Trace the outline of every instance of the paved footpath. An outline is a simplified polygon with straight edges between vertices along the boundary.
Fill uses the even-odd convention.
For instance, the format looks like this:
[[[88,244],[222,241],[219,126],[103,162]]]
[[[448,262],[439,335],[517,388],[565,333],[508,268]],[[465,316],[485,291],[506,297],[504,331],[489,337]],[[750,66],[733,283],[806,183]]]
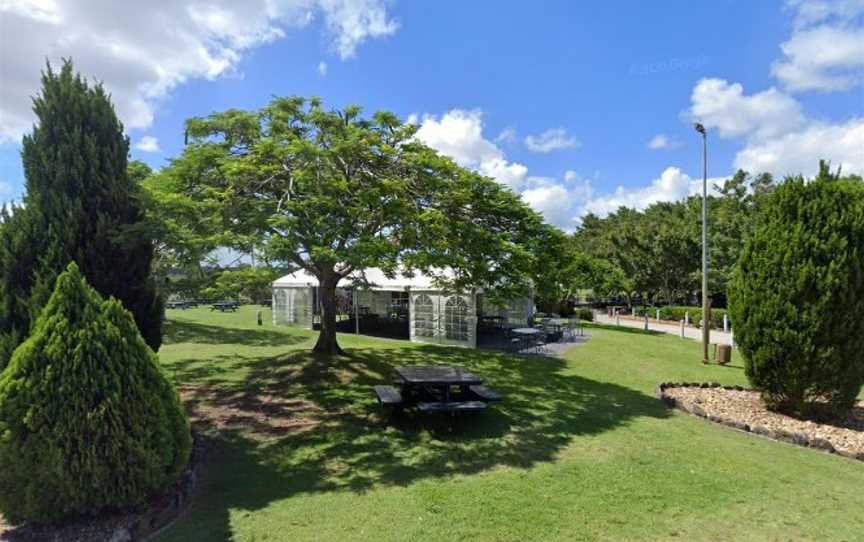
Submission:
[[[662,322],[649,318],[649,330],[662,332],[675,335],[680,337],[681,331],[680,324],[674,324]],[[731,344],[732,338],[732,334],[712,329],[710,335],[710,342],[717,344]],[[644,329],[644,319],[634,319],[622,316],[620,319],[620,326],[640,329]],[[701,341],[702,337],[702,333],[701,329],[691,326],[685,326],[685,336],[690,339]],[[605,314],[595,312],[595,322],[611,325],[616,325],[616,317],[609,317]]]

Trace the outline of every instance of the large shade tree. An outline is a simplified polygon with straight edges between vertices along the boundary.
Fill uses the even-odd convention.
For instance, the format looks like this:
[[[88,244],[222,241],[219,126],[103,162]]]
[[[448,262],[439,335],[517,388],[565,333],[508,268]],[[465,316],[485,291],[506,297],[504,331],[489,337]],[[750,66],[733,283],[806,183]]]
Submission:
[[[401,123],[395,115],[381,111],[367,118],[356,105],[342,110],[326,110],[318,99],[277,98],[264,108],[253,111],[230,110],[187,121],[187,145],[182,155],[150,183],[154,201],[168,201],[179,206],[177,230],[189,245],[197,247],[220,244],[241,249],[256,244],[263,245],[269,258],[302,268],[318,278],[320,285],[321,333],[313,350],[324,353],[342,353],[336,339],[336,287],[345,279],[373,266],[389,272],[421,270],[436,276],[443,287],[455,289],[489,287],[502,296],[524,290],[534,261],[529,244],[542,222],[512,191],[474,172],[461,168],[413,138],[417,127]]]

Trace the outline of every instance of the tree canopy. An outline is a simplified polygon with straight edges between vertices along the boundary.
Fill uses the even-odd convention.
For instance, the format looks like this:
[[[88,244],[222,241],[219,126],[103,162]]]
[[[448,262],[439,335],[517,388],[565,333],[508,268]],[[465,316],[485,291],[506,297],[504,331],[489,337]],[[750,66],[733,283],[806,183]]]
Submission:
[[[421,270],[436,277],[444,288],[461,289],[488,287],[501,296],[526,289],[534,261],[529,245],[543,221],[513,192],[490,179],[460,167],[413,138],[417,127],[403,123],[394,115],[383,111],[366,118],[358,106],[328,111],[317,98],[274,98],[265,108],[252,111],[230,110],[187,121],[188,143],[182,155],[148,184],[154,199],[177,207],[169,234],[174,245],[193,254],[224,245],[242,249],[259,245],[270,259],[303,268],[318,278],[321,286],[322,326],[316,352],[340,352],[335,335],[335,288],[343,278],[374,266],[389,272]]]
[[[638,295],[643,301],[670,303],[685,300],[700,288],[701,196],[691,196],[676,202],[657,202],[640,211],[623,207],[602,218],[588,214],[572,237],[578,250],[598,260],[598,265],[605,267],[610,277],[619,277],[606,287],[606,294]],[[752,177],[744,171],[739,171],[721,185],[708,198],[709,228],[709,289],[717,304],[724,306],[729,281],[745,241],[753,230],[755,217],[776,185],[769,173]]]

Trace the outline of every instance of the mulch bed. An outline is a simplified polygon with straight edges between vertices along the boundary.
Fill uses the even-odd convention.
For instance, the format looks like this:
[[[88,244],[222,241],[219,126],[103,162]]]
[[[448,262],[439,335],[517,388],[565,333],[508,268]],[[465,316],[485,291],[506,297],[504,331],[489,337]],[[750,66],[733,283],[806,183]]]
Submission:
[[[189,463],[178,481],[162,492],[152,497],[140,510],[105,512],[95,517],[83,518],[57,525],[34,525],[26,524],[18,526],[8,525],[0,515],[0,541],[19,542],[131,542],[146,539],[170,524],[183,513],[190,501],[197,484],[205,452],[204,440],[193,432],[194,442]]]
[[[290,399],[279,395],[250,390],[228,390],[213,386],[201,385],[197,386],[179,386],[178,391],[186,407],[190,420],[194,426],[202,430],[244,430],[255,436],[276,437],[316,427],[320,424],[321,409],[310,402],[297,399]]]
[[[657,387],[657,396],[672,407],[727,426],[780,441],[816,449],[864,461],[864,401],[859,401],[853,409],[841,419],[823,423],[795,418],[767,410],[758,392],[738,386],[724,386],[714,383],[664,383]]]

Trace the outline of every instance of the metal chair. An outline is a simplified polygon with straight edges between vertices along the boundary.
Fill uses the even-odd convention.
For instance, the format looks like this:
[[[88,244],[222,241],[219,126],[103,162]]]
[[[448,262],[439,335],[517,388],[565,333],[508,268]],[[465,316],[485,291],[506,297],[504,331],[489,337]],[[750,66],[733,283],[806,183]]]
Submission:
[[[533,338],[532,346],[536,353],[548,353],[549,351],[547,347],[548,343],[548,334],[544,331],[540,331],[542,332],[538,334]]]

